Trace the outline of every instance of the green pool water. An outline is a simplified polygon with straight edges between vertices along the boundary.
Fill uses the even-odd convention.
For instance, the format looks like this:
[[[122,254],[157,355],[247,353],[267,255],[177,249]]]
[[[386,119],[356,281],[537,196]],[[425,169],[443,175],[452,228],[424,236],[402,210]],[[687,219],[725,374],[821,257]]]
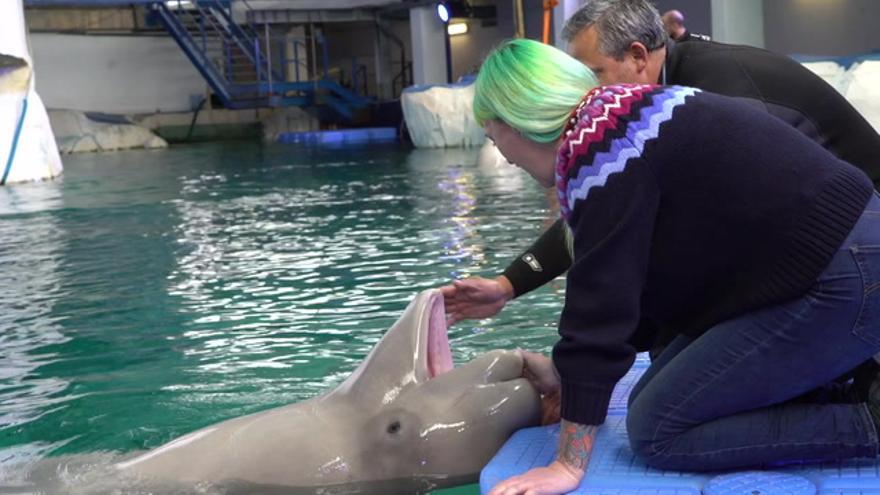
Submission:
[[[382,148],[315,150],[242,143],[179,146],[166,150],[64,156],[65,172],[61,181],[0,187],[0,469],[49,456],[107,451],[127,452],[155,447],[187,432],[226,419],[306,399],[334,386],[350,373],[398,316],[414,293],[466,275],[494,275],[529,244],[552,217],[547,193],[517,168],[477,163],[477,151]],[[460,363],[490,349],[522,347],[546,352],[555,340],[555,324],[562,298],[562,286],[553,284],[512,303],[495,319],[460,323],[449,330],[455,362]],[[477,493],[473,486],[442,493]]]

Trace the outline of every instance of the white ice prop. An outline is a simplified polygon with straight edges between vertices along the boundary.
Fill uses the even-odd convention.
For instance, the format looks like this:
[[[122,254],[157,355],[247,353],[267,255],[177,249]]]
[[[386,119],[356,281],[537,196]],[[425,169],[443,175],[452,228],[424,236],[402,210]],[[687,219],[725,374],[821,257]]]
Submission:
[[[849,71],[849,83],[844,94],[846,98],[872,125],[876,131],[880,133],[880,60],[866,60],[851,67]]]
[[[32,60],[29,53],[22,0],[1,0],[0,5],[0,182],[6,184],[55,178],[61,174],[63,168],[46,110],[35,90]],[[16,59],[25,62],[19,66],[11,65]]]
[[[98,152],[140,148],[149,149],[167,148],[168,144],[165,140],[155,134],[148,128],[131,123],[113,123],[97,122],[90,119],[82,112],[71,110],[49,110],[49,116],[57,141],[61,153],[65,154],[85,152]]]
[[[848,80],[848,72],[843,66],[834,61],[818,61],[816,62],[806,62],[801,64],[806,68],[821,78],[843,95],[845,93]]]
[[[473,114],[474,85],[437,85],[426,88],[414,87],[407,88],[401,95],[402,108],[409,135],[416,147],[425,148],[464,147],[481,146],[485,140],[483,129],[477,124]]]

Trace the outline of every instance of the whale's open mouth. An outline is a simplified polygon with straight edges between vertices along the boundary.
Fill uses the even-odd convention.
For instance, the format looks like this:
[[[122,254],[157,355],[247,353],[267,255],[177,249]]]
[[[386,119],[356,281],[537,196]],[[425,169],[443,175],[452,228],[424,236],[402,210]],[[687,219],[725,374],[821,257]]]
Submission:
[[[447,332],[444,298],[441,292],[437,291],[432,295],[428,305],[428,310],[427,361],[427,374],[430,379],[450,371],[454,368]]]

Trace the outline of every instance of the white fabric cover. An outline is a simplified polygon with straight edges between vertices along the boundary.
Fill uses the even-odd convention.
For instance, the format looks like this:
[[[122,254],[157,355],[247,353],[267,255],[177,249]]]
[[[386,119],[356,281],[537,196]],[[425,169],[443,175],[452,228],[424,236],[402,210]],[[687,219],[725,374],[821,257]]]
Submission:
[[[109,151],[136,148],[144,148],[151,149],[168,147],[168,143],[145,127],[133,124],[114,124],[98,122],[88,119],[84,113],[71,110],[50,110],[49,115],[60,151],[65,154],[83,152]]]
[[[849,82],[844,95],[863,116],[871,123],[875,130],[880,131],[880,60],[867,60],[854,65],[849,69]]]
[[[39,96],[31,89],[28,96],[28,106],[5,185],[16,183],[49,179],[59,176],[62,172],[63,168],[46,110]],[[0,176],[7,166],[12,149],[13,136],[20,119],[24,94],[1,94],[0,99],[0,159]]]
[[[52,178],[61,174],[63,168],[44,105],[35,90],[32,63],[28,48],[22,0],[2,0],[0,4],[0,54],[23,59],[29,65],[13,70],[0,70],[0,177],[4,172],[12,157],[6,184]],[[20,122],[21,128],[13,156],[13,139]],[[22,120],[25,98],[29,104]]]
[[[880,61],[874,60],[864,60],[854,64],[848,69],[834,61],[823,61],[802,63],[805,67],[818,75],[838,91],[869,121],[876,130],[880,133]]]
[[[422,90],[415,88],[408,88],[401,94],[401,104],[409,135],[416,147],[425,148],[462,147],[481,146],[485,140],[483,129],[477,125],[472,109],[474,85],[438,85]]]
[[[820,77],[842,94],[844,94],[846,89],[845,85],[847,78],[847,70],[841,65],[833,61],[820,61],[816,62],[808,62],[801,64]]]

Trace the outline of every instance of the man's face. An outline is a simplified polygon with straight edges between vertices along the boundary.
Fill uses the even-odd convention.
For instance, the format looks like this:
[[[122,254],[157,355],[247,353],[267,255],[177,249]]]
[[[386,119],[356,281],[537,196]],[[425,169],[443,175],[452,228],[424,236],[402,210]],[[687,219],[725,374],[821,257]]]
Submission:
[[[601,53],[598,32],[595,25],[579,32],[570,42],[568,48],[569,54],[580,61],[594,72],[601,85],[606,85],[620,83],[641,83],[650,81],[643,81],[640,76],[636,60],[627,52],[621,61]]]

